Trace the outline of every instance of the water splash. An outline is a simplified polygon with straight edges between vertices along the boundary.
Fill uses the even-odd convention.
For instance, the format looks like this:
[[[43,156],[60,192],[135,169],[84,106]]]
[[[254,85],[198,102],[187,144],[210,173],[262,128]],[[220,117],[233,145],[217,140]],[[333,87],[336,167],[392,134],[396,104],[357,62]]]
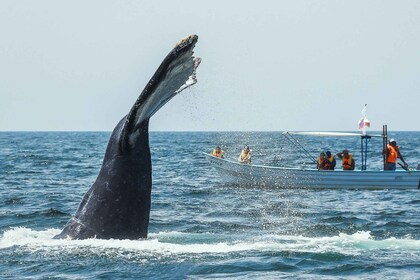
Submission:
[[[407,251],[420,255],[420,240],[390,238],[376,241],[368,232],[362,231],[351,234],[339,234],[338,236],[324,237],[288,236],[270,234],[244,240],[235,240],[225,236],[206,233],[159,232],[150,234],[149,238],[144,240],[106,240],[98,239],[76,240],[57,240],[52,238],[61,231],[57,229],[49,229],[42,231],[38,231],[26,228],[18,227],[6,231],[0,238],[0,249],[10,248],[14,246],[31,251],[52,249],[50,250],[84,251],[88,248],[92,251],[115,251],[144,252],[161,255],[186,254],[219,254],[249,251],[272,252],[286,251],[312,253],[338,253],[346,255],[357,255],[369,251],[383,250],[396,251]]]

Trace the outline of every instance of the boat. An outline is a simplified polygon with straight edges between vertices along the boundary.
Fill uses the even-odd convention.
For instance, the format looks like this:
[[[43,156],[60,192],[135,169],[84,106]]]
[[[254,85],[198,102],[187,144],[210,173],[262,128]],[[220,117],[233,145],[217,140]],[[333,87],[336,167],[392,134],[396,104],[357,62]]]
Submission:
[[[207,153],[203,153],[208,160],[210,164],[219,174],[223,182],[236,185],[260,185],[269,187],[296,188],[320,188],[343,189],[420,189],[420,163],[415,170],[411,168],[399,169],[394,171],[374,170],[367,170],[367,151],[368,141],[374,137],[383,137],[384,147],[387,142],[386,129],[385,125],[383,135],[373,135],[353,133],[325,132],[283,132],[283,135],[296,144],[300,149],[304,149],[298,141],[290,136],[295,135],[327,136],[360,137],[361,141],[361,153],[362,165],[360,170],[319,170],[314,168],[300,167],[289,167],[273,166],[254,164],[243,164],[235,161],[214,156]],[[307,153],[308,157],[312,156]]]

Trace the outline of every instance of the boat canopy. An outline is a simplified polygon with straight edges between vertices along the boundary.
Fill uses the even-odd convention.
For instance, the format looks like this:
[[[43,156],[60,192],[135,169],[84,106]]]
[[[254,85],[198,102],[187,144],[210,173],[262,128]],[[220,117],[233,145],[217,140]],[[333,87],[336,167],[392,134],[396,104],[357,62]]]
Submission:
[[[304,132],[292,131],[286,131],[281,134],[300,135],[312,136],[327,137],[352,137],[356,136],[361,137],[382,137],[382,135],[366,135],[358,133],[337,132],[315,132],[311,131],[307,132],[303,131]]]

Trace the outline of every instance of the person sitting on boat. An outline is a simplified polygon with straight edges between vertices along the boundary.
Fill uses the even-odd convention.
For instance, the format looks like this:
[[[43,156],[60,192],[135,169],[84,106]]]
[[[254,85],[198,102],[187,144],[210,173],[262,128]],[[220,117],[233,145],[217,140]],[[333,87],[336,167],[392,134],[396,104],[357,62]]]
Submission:
[[[212,155],[216,157],[224,158],[224,152],[225,151],[221,150],[220,146],[217,146],[214,150],[213,148]]]
[[[323,152],[321,152],[320,155],[317,160],[317,169],[320,170],[328,170],[328,168],[325,168],[325,160],[326,162],[325,153]]]
[[[245,146],[242,151],[239,158],[240,163],[249,164],[251,164],[251,160],[252,150],[248,147],[250,146]]]
[[[390,139],[386,149],[385,149],[384,153],[386,156],[386,162],[384,170],[392,170],[390,171],[396,170],[396,168],[397,158],[401,158],[400,159],[404,164],[403,168],[407,170],[408,165],[405,161],[402,156],[395,140],[396,139]]]
[[[343,152],[337,154],[337,158],[338,157],[342,160],[342,164],[343,170],[354,170],[355,166],[355,162],[353,158],[352,154],[350,154],[348,150],[344,150]]]
[[[327,151],[326,154],[325,162],[324,164],[325,170],[334,170],[336,165],[336,161],[334,156],[332,155],[330,151]]]

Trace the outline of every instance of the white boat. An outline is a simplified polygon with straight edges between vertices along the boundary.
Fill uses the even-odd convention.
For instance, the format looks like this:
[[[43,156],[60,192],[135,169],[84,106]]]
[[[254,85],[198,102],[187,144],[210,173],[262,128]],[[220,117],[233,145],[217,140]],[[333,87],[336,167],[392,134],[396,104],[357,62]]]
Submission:
[[[269,166],[250,164],[242,164],[238,162],[220,158],[211,155],[207,153],[203,153],[209,160],[211,166],[217,171],[224,182],[232,184],[247,185],[280,186],[279,187],[291,188],[295,187],[322,188],[367,189],[415,189],[420,187],[420,170],[400,170],[392,171],[356,170],[352,171],[334,170],[324,170],[310,169],[292,168]]]
[[[356,136],[361,137],[362,161],[362,170],[345,171],[341,170],[322,170],[303,168],[295,168],[271,166],[251,164],[242,164],[236,161],[220,158],[207,153],[203,153],[208,159],[211,165],[219,174],[223,181],[230,184],[274,186],[288,188],[324,188],[347,189],[416,189],[420,188],[420,169],[418,165],[417,170],[410,169],[406,170],[387,171],[379,170],[366,170],[367,141],[372,137],[383,137],[386,144],[386,136],[380,135],[363,135],[351,133],[332,133],[322,132],[296,133],[286,132],[282,134],[296,134],[318,136]],[[366,139],[365,143],[362,142]]]

